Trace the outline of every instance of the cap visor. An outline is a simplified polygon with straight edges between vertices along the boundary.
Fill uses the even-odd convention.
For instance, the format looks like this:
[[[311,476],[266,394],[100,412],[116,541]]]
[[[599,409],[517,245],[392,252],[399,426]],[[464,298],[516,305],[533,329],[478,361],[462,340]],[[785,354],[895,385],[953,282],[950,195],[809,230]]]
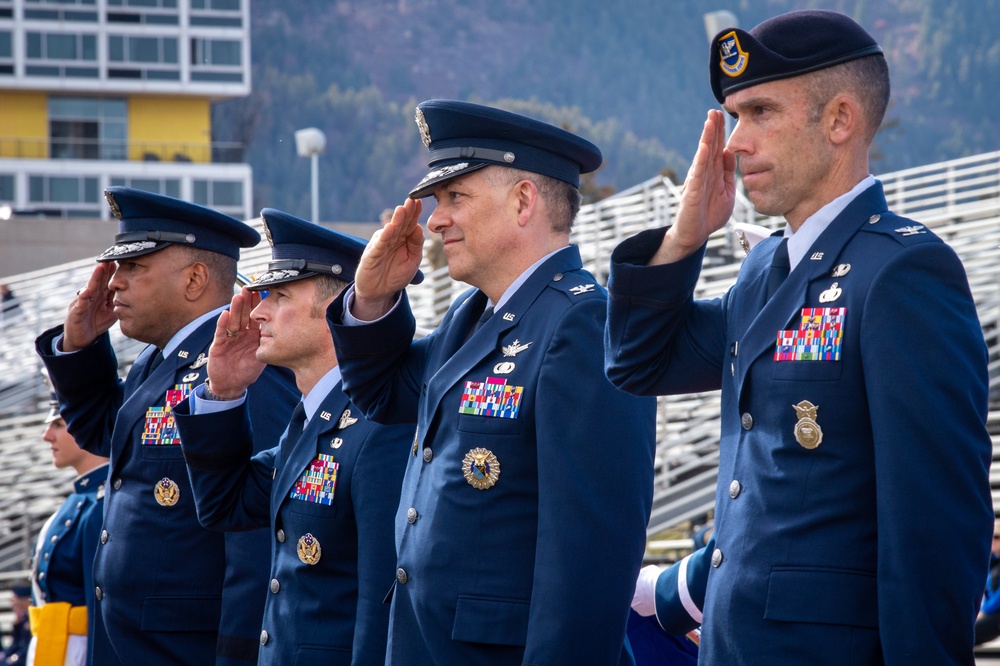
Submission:
[[[418,199],[430,196],[437,185],[487,166],[492,162],[470,162],[466,161],[438,167],[431,170],[409,194],[409,198]]]

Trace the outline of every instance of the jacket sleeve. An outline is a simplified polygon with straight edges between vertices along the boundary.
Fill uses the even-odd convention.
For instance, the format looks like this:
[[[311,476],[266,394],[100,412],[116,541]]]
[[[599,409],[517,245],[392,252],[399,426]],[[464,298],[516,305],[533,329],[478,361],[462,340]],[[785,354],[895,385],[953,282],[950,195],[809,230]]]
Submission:
[[[190,414],[190,400],[186,399],[174,408],[175,420],[181,435],[181,444],[187,465],[199,520],[204,527],[221,531],[240,531],[270,526],[270,499],[274,459],[277,447],[254,456],[248,402],[234,408],[217,412],[195,415]]]
[[[345,325],[342,321],[346,289],[328,306],[327,319],[337,352],[337,358],[342,371],[343,389],[350,399],[369,419],[382,424],[416,423],[421,390],[422,372],[426,356],[427,338],[414,342],[415,322],[404,291],[397,307],[378,321],[356,326]]]
[[[663,395],[720,389],[724,354],[724,303],[722,299],[695,302],[693,296],[705,249],[675,263],[656,266],[645,265],[659,246],[666,229],[644,231],[622,243],[612,253],[609,283],[608,318],[605,334],[605,372],[614,385],[635,395]]]
[[[655,608],[657,621],[666,632],[673,635],[683,635],[700,625],[702,621],[702,613],[712,553],[716,547],[714,535],[705,547],[697,550],[663,571],[657,579],[655,587]]]
[[[980,324],[962,265],[952,249],[942,243],[921,243],[893,255],[874,277],[865,304],[861,332],[863,368],[873,431],[878,533],[878,596],[877,603],[882,649],[887,664],[930,663],[957,663],[968,659],[973,641],[973,621],[984,590],[994,517],[989,482],[992,445],[985,426],[988,394],[987,353]],[[929,525],[947,525],[951,538],[944,540],[925,537]]]
[[[545,351],[535,396],[538,469],[538,521],[534,578],[524,662],[535,664],[575,663],[617,664],[624,640],[630,603],[644,552],[652,496],[655,399],[630,396],[611,385],[603,376],[601,339],[606,317],[605,300],[594,298],[575,303],[565,312]],[[587,585],[580,585],[580,572],[586,572]]]
[[[44,364],[61,403],[61,413],[67,424],[67,429],[81,448],[101,457],[110,457],[111,437],[118,411],[124,401],[124,385],[117,373],[117,361],[107,333],[98,338],[94,344],[71,354],[55,355],[52,344],[63,333],[62,325],[47,331],[36,339],[36,351]]]

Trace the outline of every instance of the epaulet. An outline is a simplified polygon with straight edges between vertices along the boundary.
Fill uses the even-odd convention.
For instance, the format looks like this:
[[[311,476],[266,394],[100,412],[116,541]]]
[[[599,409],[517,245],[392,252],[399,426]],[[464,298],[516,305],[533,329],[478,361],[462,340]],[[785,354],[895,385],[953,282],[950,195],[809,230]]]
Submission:
[[[910,219],[889,212],[872,215],[862,227],[865,231],[884,234],[897,240],[900,244],[904,245],[939,240],[935,233],[925,226]]]
[[[564,293],[571,299],[576,300],[597,297],[606,298],[606,290],[590,274],[583,271],[574,271],[576,272],[558,273],[554,274],[548,283],[548,287]]]

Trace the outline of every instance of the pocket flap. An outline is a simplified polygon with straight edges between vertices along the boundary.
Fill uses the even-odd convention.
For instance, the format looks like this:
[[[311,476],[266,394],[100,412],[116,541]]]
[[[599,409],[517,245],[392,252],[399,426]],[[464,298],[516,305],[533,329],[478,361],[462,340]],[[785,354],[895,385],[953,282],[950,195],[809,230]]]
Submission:
[[[460,596],[457,600],[456,612],[452,640],[500,645],[525,646],[530,605],[527,601],[491,598]]]
[[[770,574],[764,618],[769,620],[843,625],[865,628],[878,628],[877,585],[874,573],[842,570],[795,569],[775,568]]]

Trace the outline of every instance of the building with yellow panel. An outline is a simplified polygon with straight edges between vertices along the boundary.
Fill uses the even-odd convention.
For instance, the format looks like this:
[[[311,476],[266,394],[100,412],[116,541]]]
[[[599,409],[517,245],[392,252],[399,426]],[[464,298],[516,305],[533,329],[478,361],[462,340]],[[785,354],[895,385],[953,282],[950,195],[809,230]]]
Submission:
[[[212,142],[211,106],[214,102],[250,94],[249,0],[0,0],[0,211],[7,215],[109,219],[109,210],[102,195],[105,186],[128,185],[201,203],[241,219],[252,216],[252,172],[242,160],[242,146]]]

